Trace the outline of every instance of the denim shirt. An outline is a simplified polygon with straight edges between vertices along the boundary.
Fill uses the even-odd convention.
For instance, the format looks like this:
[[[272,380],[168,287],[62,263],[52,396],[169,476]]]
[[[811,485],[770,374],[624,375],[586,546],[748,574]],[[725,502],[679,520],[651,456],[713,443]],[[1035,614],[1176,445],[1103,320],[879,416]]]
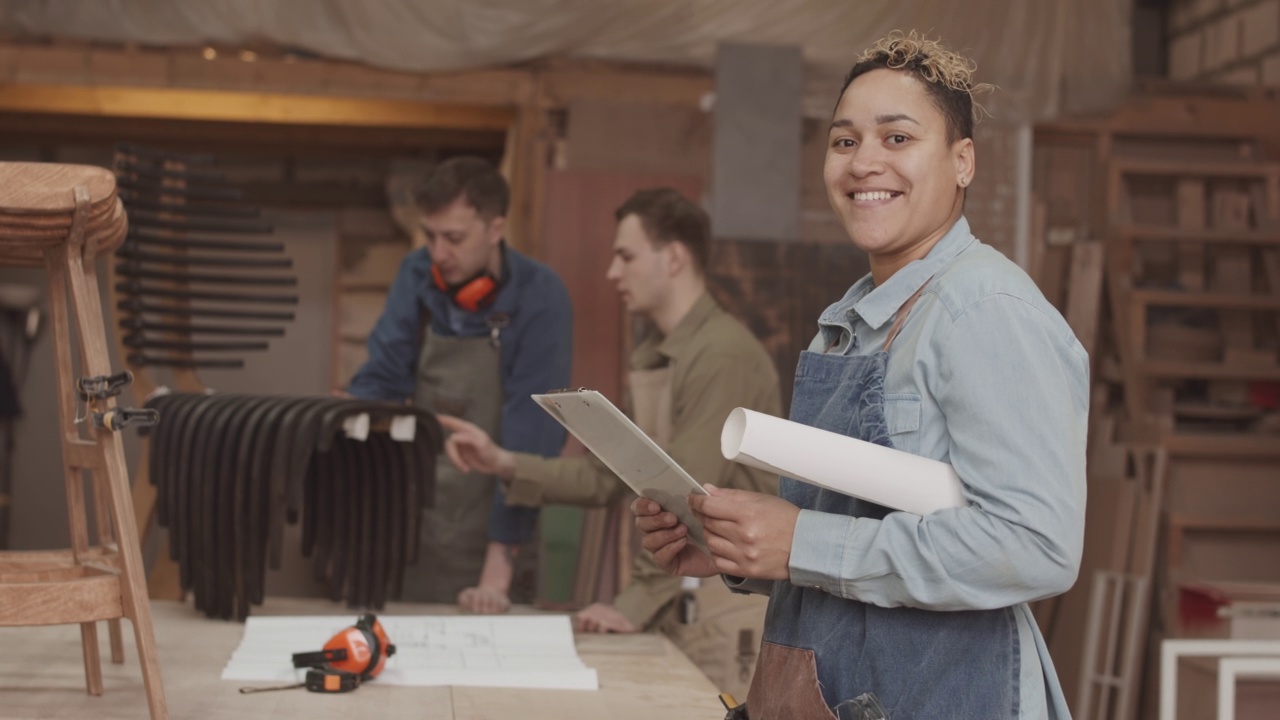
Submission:
[[[551,269],[507,247],[504,251],[509,276],[489,309],[473,313],[461,309],[431,283],[431,258],[424,248],[407,254],[390,289],[384,310],[368,338],[369,358],[354,376],[347,390],[356,397],[400,401],[411,398],[416,380],[416,363],[422,346],[422,320],[429,315],[433,334],[463,338],[490,335],[488,317],[501,313],[509,317],[509,325],[500,332],[500,357],[503,400],[500,443],[507,449],[550,457],[558,456],[565,440],[565,429],[531,400],[530,395],[569,386],[572,355],[572,309],[566,287]],[[490,522],[490,538],[506,544],[520,544],[530,539],[535,525],[525,516],[536,515],[536,510],[507,506],[501,482],[494,481],[497,487]]]
[[[926,286],[893,344],[885,382],[886,416],[893,447],[951,464],[961,479],[967,506],[920,516],[897,512],[878,520],[802,510],[796,524],[790,561],[790,581],[876,605],[913,607],[940,611],[1010,607],[1064,592],[1075,582],[1082,551],[1085,499],[1085,457],[1089,392],[1088,357],[1069,327],[1025,273],[996,250],[977,241],[962,217],[924,258],[907,264],[878,288],[869,274],[822,314],[811,351],[861,355],[880,351],[898,308],[922,286]],[[1055,708],[1055,716],[1066,710],[1043,640],[1024,604],[1018,621],[1024,660],[1024,694],[1037,687],[1047,690],[1024,698],[1024,710]]]

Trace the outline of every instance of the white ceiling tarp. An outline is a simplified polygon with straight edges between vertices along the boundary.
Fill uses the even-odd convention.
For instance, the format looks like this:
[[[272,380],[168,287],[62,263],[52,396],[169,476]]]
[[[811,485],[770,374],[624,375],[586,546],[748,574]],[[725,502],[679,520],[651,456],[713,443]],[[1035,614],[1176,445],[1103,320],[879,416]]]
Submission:
[[[839,78],[861,49],[892,29],[918,29],[970,54],[978,62],[978,78],[1002,88],[992,101],[998,118],[1019,121],[1104,110],[1122,99],[1130,84],[1130,1],[1124,0],[569,0],[0,0],[0,28],[18,36],[63,37],[160,46],[217,44],[235,46],[268,44],[388,69],[418,72],[475,69],[550,57],[574,57],[711,66],[719,42],[802,46],[810,76],[809,106],[833,104]]]

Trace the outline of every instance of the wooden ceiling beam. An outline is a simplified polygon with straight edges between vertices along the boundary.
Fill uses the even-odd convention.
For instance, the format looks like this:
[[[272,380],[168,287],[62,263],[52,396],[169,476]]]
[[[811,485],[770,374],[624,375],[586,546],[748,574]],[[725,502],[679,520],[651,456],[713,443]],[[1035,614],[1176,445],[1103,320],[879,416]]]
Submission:
[[[461,129],[365,128],[329,126],[293,126],[256,123],[231,123],[19,113],[0,113],[0,135],[24,142],[77,142],[111,144],[118,141],[133,141],[141,144],[156,143],[187,147],[194,152],[242,152],[249,147],[259,146],[281,151],[336,152],[348,151],[381,154],[414,153],[426,148],[442,148],[454,152],[474,152],[486,155],[500,153],[506,139],[506,131],[473,131]]]
[[[654,67],[581,61],[558,61],[542,71],[544,79],[541,101],[544,105],[565,107],[574,99],[583,98],[663,105],[680,105],[698,107],[706,94],[714,90],[714,79],[711,72],[699,69]]]
[[[491,105],[475,105],[381,98],[346,97],[217,90],[67,85],[0,84],[0,112],[13,112],[106,117],[186,120],[302,126],[337,126],[366,128],[457,129],[505,132],[515,118],[514,108]]]

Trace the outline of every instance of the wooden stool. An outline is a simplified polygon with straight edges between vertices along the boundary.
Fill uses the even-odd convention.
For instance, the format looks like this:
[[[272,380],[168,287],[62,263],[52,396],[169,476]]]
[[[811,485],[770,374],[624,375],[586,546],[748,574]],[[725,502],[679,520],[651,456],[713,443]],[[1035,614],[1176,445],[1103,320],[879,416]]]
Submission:
[[[116,406],[114,396],[129,376],[111,376],[96,270],[97,254],[111,251],[124,240],[127,224],[111,172],[95,167],[33,163],[0,163],[0,265],[43,265],[48,273],[50,311],[55,343],[58,400],[71,544],[67,550],[0,553],[0,627],[80,623],[88,693],[99,696],[103,691],[96,621],[109,620],[113,662],[124,662],[118,619],[127,617],[132,623],[151,717],[156,720],[168,717],[156,652],[151,616],[121,440],[116,431],[143,415]],[[92,480],[98,544],[90,546],[83,476],[86,470]],[[82,378],[75,378],[71,352],[79,354]],[[70,339],[74,322],[76,343]],[[83,416],[76,412],[83,401]]]

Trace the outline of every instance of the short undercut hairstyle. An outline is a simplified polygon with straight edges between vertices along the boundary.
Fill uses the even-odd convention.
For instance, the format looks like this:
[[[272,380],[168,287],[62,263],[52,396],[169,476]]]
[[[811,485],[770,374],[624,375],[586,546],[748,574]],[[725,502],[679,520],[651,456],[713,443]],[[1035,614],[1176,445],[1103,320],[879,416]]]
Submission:
[[[416,204],[423,214],[431,215],[444,209],[461,197],[486,221],[505,216],[508,212],[510,193],[507,182],[491,163],[481,158],[472,156],[460,156],[443,161],[434,168],[415,196]]]
[[[633,195],[615,211],[615,218],[619,222],[634,214],[640,221],[644,230],[656,248],[672,242],[680,242],[688,249],[700,274],[705,274],[709,261],[711,233],[709,216],[703,208],[672,188],[653,188],[639,191]]]
[[[896,30],[875,43],[859,56],[845,78],[840,96],[857,77],[874,70],[885,69],[908,73],[922,83],[932,101],[945,118],[948,144],[953,144],[959,140],[973,137],[974,126],[984,112],[982,107],[974,101],[974,96],[995,89],[990,85],[972,81],[976,64],[970,59],[946,48],[939,41],[927,39],[913,30],[908,35]]]

